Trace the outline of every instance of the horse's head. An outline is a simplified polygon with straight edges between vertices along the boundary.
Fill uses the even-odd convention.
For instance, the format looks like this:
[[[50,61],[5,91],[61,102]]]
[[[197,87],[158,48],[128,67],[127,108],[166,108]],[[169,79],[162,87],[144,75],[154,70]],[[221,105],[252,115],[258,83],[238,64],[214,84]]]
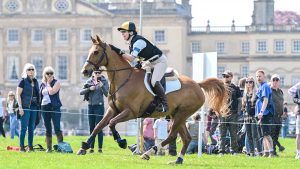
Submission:
[[[106,45],[105,43],[101,41],[100,37],[97,35],[96,34],[96,38],[91,37],[91,39],[93,43],[90,49],[89,48],[89,53],[86,61],[81,71],[82,74],[87,77],[88,76],[92,73],[93,70],[98,70],[100,66],[104,66],[108,63],[106,49]]]

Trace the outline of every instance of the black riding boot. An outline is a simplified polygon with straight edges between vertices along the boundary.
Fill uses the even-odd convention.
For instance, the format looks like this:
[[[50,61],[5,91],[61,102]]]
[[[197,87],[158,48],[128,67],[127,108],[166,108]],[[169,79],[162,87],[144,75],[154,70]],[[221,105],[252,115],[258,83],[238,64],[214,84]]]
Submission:
[[[160,112],[167,112],[168,110],[168,105],[166,97],[164,88],[163,87],[159,81],[158,80],[155,84],[154,89],[161,103],[161,104],[158,105],[157,110]]]
[[[46,143],[47,147],[46,152],[49,153],[52,151],[52,136],[46,136]]]

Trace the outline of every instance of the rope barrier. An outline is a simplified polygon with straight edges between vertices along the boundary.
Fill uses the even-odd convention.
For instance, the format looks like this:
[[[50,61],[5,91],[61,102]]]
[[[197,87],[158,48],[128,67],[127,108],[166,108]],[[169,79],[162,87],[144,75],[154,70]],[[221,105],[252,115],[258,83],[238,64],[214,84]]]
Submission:
[[[88,114],[80,113],[74,113],[67,111],[48,111],[48,110],[46,111],[38,110],[24,109],[22,110],[33,111],[50,112],[60,114],[69,114],[74,115],[91,116],[97,116],[102,117],[105,115],[90,114],[86,113]],[[265,124],[254,123],[244,122],[222,122],[219,120],[218,119],[218,124],[238,124],[236,125],[251,124],[264,125],[277,126],[281,126],[284,124],[273,124],[275,123]],[[204,121],[204,123],[207,123],[212,121]],[[297,124],[290,124],[288,124],[293,126]],[[190,122],[190,120],[186,120],[186,122]],[[0,106],[0,108],[4,108],[2,107]]]

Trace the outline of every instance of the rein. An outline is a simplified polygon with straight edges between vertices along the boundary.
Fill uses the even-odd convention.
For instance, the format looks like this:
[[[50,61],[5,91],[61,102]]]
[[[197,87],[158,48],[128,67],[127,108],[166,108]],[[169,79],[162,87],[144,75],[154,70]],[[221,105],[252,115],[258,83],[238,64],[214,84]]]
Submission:
[[[99,67],[105,56],[106,61],[105,68],[108,64],[108,57],[106,52],[106,48],[107,44],[105,42],[104,45],[99,44],[102,47],[103,51],[97,63],[96,64],[89,60],[86,60],[86,62],[94,66],[96,70],[104,71],[109,72],[113,72],[113,76],[112,80],[110,84],[109,91],[109,95],[112,99],[113,104],[118,114],[120,112],[115,103],[116,99],[115,96],[118,91],[123,87],[124,87],[126,83],[130,80],[133,71],[132,67],[123,68],[117,69],[100,69]],[[112,84],[114,84],[115,76],[116,72],[120,71],[124,71],[125,70],[130,70],[130,72],[126,80],[113,92],[112,89]]]

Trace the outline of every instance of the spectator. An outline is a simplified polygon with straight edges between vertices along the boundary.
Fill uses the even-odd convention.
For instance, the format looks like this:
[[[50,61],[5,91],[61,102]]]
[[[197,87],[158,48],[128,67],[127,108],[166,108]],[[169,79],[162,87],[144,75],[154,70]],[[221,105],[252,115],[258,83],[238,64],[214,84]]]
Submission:
[[[198,152],[198,143],[199,127],[200,115],[197,113],[192,116],[192,121],[186,123],[186,126],[190,134],[192,139],[188,146],[186,153],[189,154],[193,154],[197,152]],[[203,142],[202,150],[204,148],[206,143]]]
[[[228,129],[229,130],[231,141],[230,140],[230,145],[232,150],[232,154],[235,155],[238,151],[237,135],[238,127],[237,123],[238,121],[238,113],[240,112],[241,108],[240,109],[241,103],[241,99],[240,99],[242,96],[239,87],[236,86],[232,83],[231,82],[233,77],[233,73],[230,71],[226,71],[221,75],[223,75],[223,79],[224,83],[229,89],[229,98],[228,102],[229,106],[229,112],[227,116],[221,116],[220,119],[220,127],[221,141],[219,150],[219,154],[222,155],[225,153],[225,145],[227,133]]]
[[[272,91],[270,87],[265,80],[265,74],[263,70],[258,70],[256,73],[256,77],[257,81],[259,84],[259,88],[257,92],[257,97],[255,115],[259,120],[260,128],[259,126],[259,131],[261,131],[260,135],[261,134],[263,138],[264,156],[265,157],[270,157],[270,158],[274,156],[273,149],[273,142],[271,136],[271,132],[269,124],[271,124],[272,116],[274,110],[272,98]]]
[[[283,151],[285,148],[280,144],[279,140],[278,140],[281,128],[282,122],[281,117],[282,119],[283,111],[283,105],[284,101],[283,92],[279,87],[280,87],[280,77],[278,74],[274,74],[273,76],[272,74],[271,81],[272,97],[274,105],[275,110],[273,116],[273,121],[274,125],[271,128],[271,134],[273,142],[274,155],[277,156],[276,147],[277,145],[279,149],[279,151]]]
[[[288,110],[287,106],[287,102],[285,102],[284,105],[283,113],[282,118],[282,130],[281,135],[282,133],[282,138],[286,138],[288,132],[289,124]]]
[[[106,79],[102,74],[101,76],[101,71],[94,71],[91,78],[84,83],[84,88],[80,91],[80,95],[85,95],[85,99],[83,99],[88,101],[88,115],[90,134],[92,133],[96,125],[102,120],[104,113],[104,102],[103,95],[107,96],[109,87]],[[103,138],[103,131],[98,132],[98,152],[102,154]],[[94,153],[94,151],[95,137],[92,138],[90,153]]]
[[[42,115],[44,120],[44,124],[46,129],[46,142],[47,148],[46,152],[50,153],[52,150],[52,126],[51,121],[52,121],[55,133],[57,137],[57,142],[63,142],[63,135],[61,129],[60,123],[61,119],[61,111],[60,109],[62,105],[59,94],[61,87],[61,85],[59,81],[55,79],[54,74],[54,70],[52,67],[48,66],[44,68],[43,73],[42,83],[40,87],[41,105]]]
[[[16,94],[19,107],[19,113],[21,117],[21,123],[20,144],[20,150],[21,152],[25,152],[25,148],[24,144],[26,132],[28,127],[28,151],[33,151],[33,143],[34,131],[36,123],[37,116],[40,103],[39,102],[40,98],[39,97],[39,86],[38,82],[35,77],[36,77],[36,73],[34,64],[26,63],[23,69],[22,78],[22,79],[19,83]]]
[[[19,129],[19,120],[17,119],[18,105],[17,101],[15,97],[15,95],[13,91],[9,91],[7,100],[6,105],[7,109],[10,119],[10,135],[11,139],[15,139],[14,138],[15,133],[18,137],[20,136]]]
[[[219,120],[218,117],[213,110],[213,109],[210,108],[208,111],[208,118],[210,122],[208,122],[206,130],[208,133],[210,137],[211,141],[211,145],[217,145],[218,141],[219,140],[216,140],[213,136],[219,124]]]
[[[1,96],[0,100],[1,104],[0,109],[0,131],[3,137],[6,137],[5,132],[3,127],[3,123],[5,118],[5,112],[4,107],[6,107],[5,104],[5,102],[3,98]],[[0,97],[2,93],[0,91]]]
[[[155,145],[154,134],[153,126],[154,122],[154,119],[152,118],[145,118],[143,122],[143,131],[144,147],[144,151],[148,151],[151,147]]]
[[[243,94],[242,105],[242,109],[244,113],[244,120],[246,131],[246,147],[250,147],[247,150],[247,154],[251,156],[255,156],[255,147],[259,153],[257,154],[261,154],[262,148],[257,135],[257,126],[255,116],[255,109],[256,95],[256,91],[255,82],[253,77],[248,77],[246,80],[246,86],[245,90]]]
[[[297,84],[292,87],[288,90],[289,94],[293,97],[293,101],[296,105],[295,109],[296,119],[296,144],[297,154],[295,158],[298,159],[300,159],[300,82],[297,83]]]
[[[153,126],[154,132],[155,145],[157,145],[167,138],[168,134],[168,122],[164,117],[160,117],[162,118],[158,119],[155,121]],[[161,147],[161,148],[157,150],[157,155],[165,155],[165,151],[166,147]]]

